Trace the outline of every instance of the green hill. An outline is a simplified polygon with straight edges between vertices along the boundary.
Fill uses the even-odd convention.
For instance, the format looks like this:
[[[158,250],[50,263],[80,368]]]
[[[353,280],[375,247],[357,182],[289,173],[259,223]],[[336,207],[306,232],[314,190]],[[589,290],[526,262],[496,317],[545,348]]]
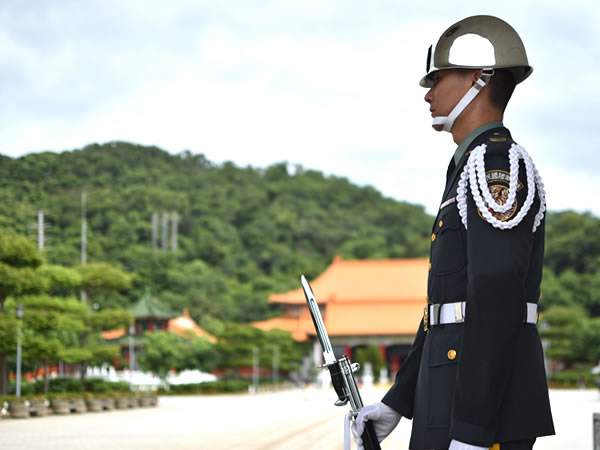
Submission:
[[[50,263],[69,266],[80,263],[81,233],[81,192],[86,191],[88,261],[103,261],[115,264],[134,274],[134,288],[128,292],[105,294],[99,301],[102,307],[130,304],[139,298],[147,285],[171,308],[189,308],[191,315],[203,325],[210,326],[211,319],[245,321],[267,318],[275,313],[267,302],[268,293],[297,287],[300,272],[312,277],[319,274],[337,254],[350,258],[423,257],[428,255],[431,220],[422,207],[385,198],[372,187],[357,187],[344,178],[325,176],[319,172],[281,163],[264,169],[235,167],[231,162],[216,166],[202,156],[185,151],[175,156],[155,147],[146,147],[123,142],[112,142],[61,153],[44,152],[17,158],[0,157],[0,230],[26,234],[34,240],[37,210],[44,210],[46,225],[45,258]],[[160,226],[153,251],[152,215],[175,212],[178,216],[177,251],[163,251]],[[169,225],[169,248],[173,228]]]

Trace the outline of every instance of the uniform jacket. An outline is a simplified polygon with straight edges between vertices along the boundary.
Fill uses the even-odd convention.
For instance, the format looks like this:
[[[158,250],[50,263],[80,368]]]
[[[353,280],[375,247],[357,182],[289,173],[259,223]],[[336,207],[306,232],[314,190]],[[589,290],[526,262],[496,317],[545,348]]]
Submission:
[[[527,439],[554,433],[548,394],[542,347],[536,324],[526,323],[526,302],[537,303],[540,296],[544,247],[544,222],[532,233],[534,217],[539,208],[539,196],[519,225],[506,231],[495,228],[480,215],[468,188],[467,205],[467,229],[461,222],[456,202],[448,201],[456,196],[459,178],[471,150],[482,143],[486,143],[485,168],[488,187],[509,186],[504,175],[510,173],[508,151],[513,142],[508,129],[500,127],[485,132],[476,137],[455,169],[449,168],[442,205],[433,224],[428,283],[428,302],[433,304],[466,301],[465,323],[435,326],[425,332],[422,320],[411,349],[396,376],[395,383],[381,401],[413,421],[410,449],[446,449],[452,439],[489,448],[495,443]],[[525,201],[528,186],[524,165],[521,160],[519,174],[519,187],[515,208],[506,213],[507,217],[516,214]]]

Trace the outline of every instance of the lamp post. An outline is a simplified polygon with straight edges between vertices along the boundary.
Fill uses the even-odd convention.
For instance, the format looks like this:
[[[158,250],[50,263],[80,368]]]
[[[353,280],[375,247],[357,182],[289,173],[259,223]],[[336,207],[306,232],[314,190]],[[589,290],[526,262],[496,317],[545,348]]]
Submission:
[[[279,378],[279,347],[273,347],[273,380],[274,388],[277,388],[277,386]]]
[[[17,332],[17,351],[16,374],[16,396],[19,397],[21,396],[21,320],[24,315],[24,308],[23,304],[18,304],[16,311],[16,318],[18,319]]]
[[[135,368],[135,348],[134,344],[135,326],[132,322],[129,326],[129,366],[131,379],[131,383],[133,383],[133,372]]]
[[[254,346],[253,351],[253,392],[251,393],[256,393],[258,388],[259,378],[259,348]]]

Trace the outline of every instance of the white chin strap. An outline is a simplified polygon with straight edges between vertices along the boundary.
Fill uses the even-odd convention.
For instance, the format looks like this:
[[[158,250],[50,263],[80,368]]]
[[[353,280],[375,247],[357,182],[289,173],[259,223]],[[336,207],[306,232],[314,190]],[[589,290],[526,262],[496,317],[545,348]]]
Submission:
[[[435,117],[433,120],[432,126],[442,126],[442,129],[438,129],[437,131],[442,131],[450,132],[455,121],[464,110],[486,85],[493,74],[493,69],[492,72],[484,72],[482,75],[462,98],[453,109],[448,116],[443,116]]]

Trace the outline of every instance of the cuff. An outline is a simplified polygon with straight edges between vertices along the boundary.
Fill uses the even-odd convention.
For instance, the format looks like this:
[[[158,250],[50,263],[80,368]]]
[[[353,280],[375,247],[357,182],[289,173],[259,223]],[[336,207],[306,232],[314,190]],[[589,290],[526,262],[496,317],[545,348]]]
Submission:
[[[477,446],[461,442],[456,440],[452,440],[451,442],[448,450],[488,450],[489,448],[490,447],[485,447]]]

